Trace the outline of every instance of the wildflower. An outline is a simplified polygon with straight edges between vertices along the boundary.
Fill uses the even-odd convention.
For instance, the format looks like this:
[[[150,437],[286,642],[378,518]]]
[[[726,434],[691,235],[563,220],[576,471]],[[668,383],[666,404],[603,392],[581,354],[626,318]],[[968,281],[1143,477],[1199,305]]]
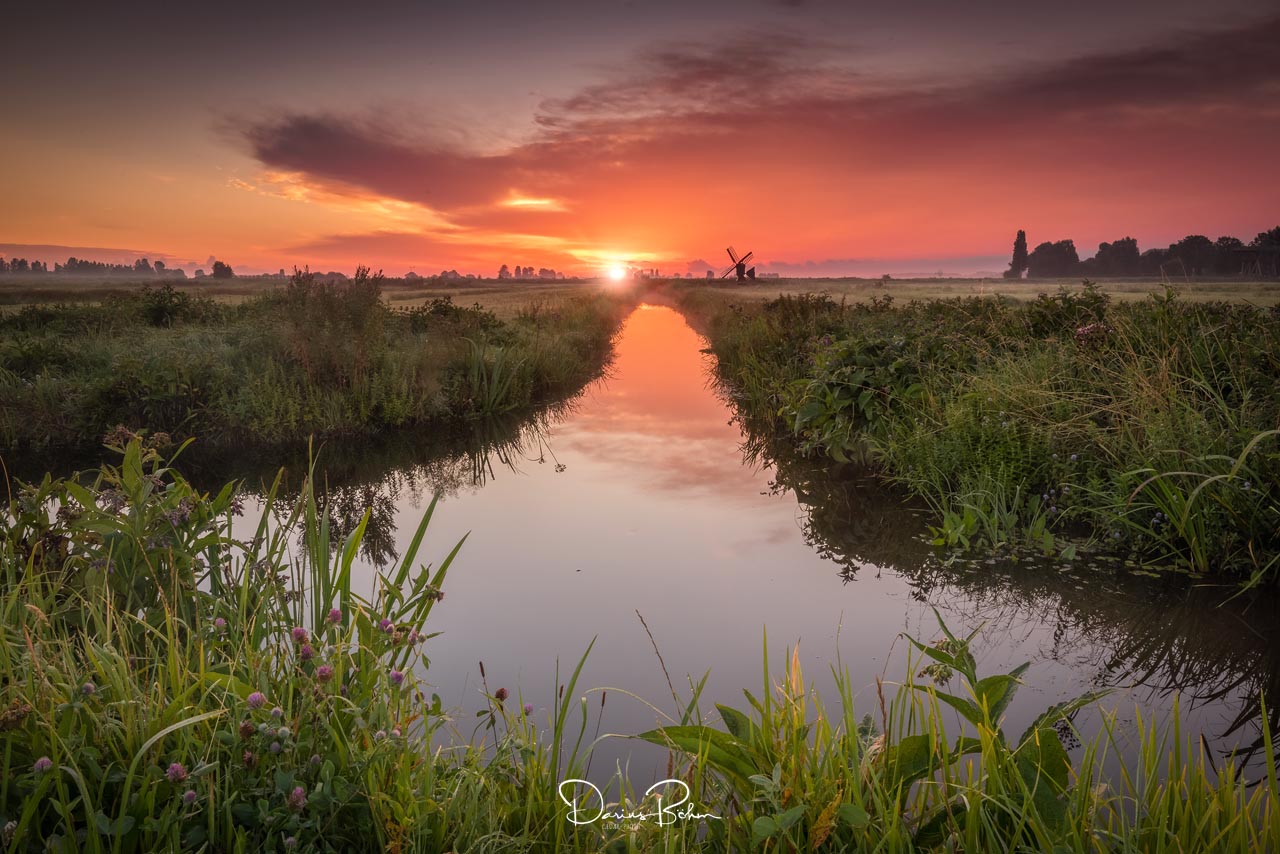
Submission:
[[[341,622],[342,618],[342,611],[337,608],[332,608],[327,615],[327,619],[330,624],[337,624]]]
[[[233,497],[230,503],[230,510],[233,516],[243,516],[243,500],[241,496],[238,495]]]
[[[81,693],[86,696],[93,696],[97,691],[96,685],[91,682],[86,682],[81,687]]]
[[[258,725],[257,728],[258,733],[264,735],[268,735],[272,733],[272,728],[265,722]]]
[[[263,707],[266,702],[266,696],[261,692],[255,691],[248,696],[247,703],[250,709],[257,710]]]
[[[318,754],[313,754],[310,758],[309,763],[313,766],[317,766],[321,764],[322,760],[321,756]]]
[[[42,774],[50,770],[53,766],[52,760],[47,756],[42,756],[37,759],[33,765],[33,771],[38,774]]]
[[[333,677],[334,671],[333,667],[326,664],[317,668],[315,674],[317,680],[321,682],[327,682]]]
[[[187,779],[189,775],[187,770],[181,762],[174,762],[166,769],[166,777],[170,783],[178,783]]]
[[[287,798],[287,803],[290,809],[300,812],[305,808],[307,800],[305,789],[300,786],[296,786]]]
[[[283,716],[283,709],[277,706],[272,709],[271,713],[272,717],[279,719]]]
[[[227,621],[221,617],[217,617],[214,621],[214,625],[216,630],[220,632],[225,632],[227,627]]]
[[[315,654],[313,647],[309,644],[304,643],[299,650],[299,659],[305,662],[313,659]]]
[[[399,686],[404,682],[405,675],[402,671],[396,670],[392,670],[389,675],[390,680],[394,685]]]
[[[1248,492],[1251,488],[1251,482],[1247,480],[1243,482],[1243,489]]]
[[[194,804],[198,798],[197,793],[193,790],[187,790],[182,797],[183,803],[189,806]]]
[[[254,752],[246,750],[242,756],[242,762],[247,769],[252,770],[256,768],[258,764],[258,757]]]
[[[394,739],[400,738],[402,734],[400,728],[393,728],[390,732],[390,736]]]
[[[1073,453],[1070,457],[1070,460],[1073,462],[1078,460],[1078,455]]]
[[[504,702],[508,698],[508,693],[506,689],[500,687],[495,693],[495,699],[500,703]]]
[[[1058,459],[1058,455],[1056,452],[1051,454],[1051,459],[1056,460]]]
[[[291,735],[291,730],[287,727],[281,727],[277,734],[279,738],[283,740],[287,740]]]
[[[531,715],[534,709],[533,704],[525,704],[523,708],[525,716]]]
[[[389,618],[384,618],[380,621],[379,626],[383,632],[389,634],[393,632],[394,628],[394,624]]]
[[[374,741],[382,741],[386,739],[387,734],[385,730],[379,730],[374,733]]]
[[[274,754],[278,754],[282,752],[283,747],[279,741],[273,741],[269,748],[270,752]]]
[[[299,626],[300,627],[294,627],[291,631],[291,637],[296,644],[303,644],[307,642],[309,638],[309,635],[307,629]]]
[[[292,836],[284,837],[283,844],[284,848],[291,850],[297,847],[297,842],[296,838]]]

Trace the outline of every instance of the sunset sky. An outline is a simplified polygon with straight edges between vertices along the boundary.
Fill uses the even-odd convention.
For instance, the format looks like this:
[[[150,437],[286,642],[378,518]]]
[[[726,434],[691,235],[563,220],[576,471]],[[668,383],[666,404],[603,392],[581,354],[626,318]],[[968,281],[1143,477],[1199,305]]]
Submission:
[[[1011,2],[783,0],[779,2],[524,2],[506,3],[25,4],[6,12],[0,152],[0,254],[59,261],[70,255],[116,261],[144,255],[193,270],[215,256],[247,272],[302,266],[349,271],[357,265],[428,275],[449,268],[491,276],[503,262],[593,275],[618,261],[695,274],[726,263],[725,245],[754,250],[762,268],[788,275],[971,273],[1005,267],[1015,230],[1025,227],[1030,243],[1072,237],[1085,257],[1101,242],[1132,234],[1145,250],[1191,234],[1251,236],[1280,222],[1273,172],[1280,133],[1280,17],[1275,0]]]

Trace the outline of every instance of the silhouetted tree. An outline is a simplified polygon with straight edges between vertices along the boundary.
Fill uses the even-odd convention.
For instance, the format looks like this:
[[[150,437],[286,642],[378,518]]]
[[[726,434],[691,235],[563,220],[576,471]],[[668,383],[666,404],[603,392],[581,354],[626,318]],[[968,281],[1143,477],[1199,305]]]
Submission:
[[[1032,277],[1062,277],[1077,274],[1080,263],[1077,251],[1072,240],[1063,240],[1055,242],[1043,242],[1028,257],[1028,274]]]
[[[135,272],[149,274],[155,273],[148,259],[144,258],[140,258],[135,261],[134,268]]]
[[[154,264],[154,270],[157,275],[161,275],[165,274],[166,266],[163,261],[158,260]]]
[[[1168,260],[1167,250],[1154,248],[1141,253],[1139,264],[1139,273],[1143,276],[1162,276],[1163,266]]]
[[[507,264],[502,264],[498,272],[498,279],[503,280],[511,278],[511,272]]]
[[[212,269],[212,277],[222,279],[234,277],[234,272],[231,266],[220,261],[215,260]]]
[[[1028,267],[1028,255],[1026,235],[1025,230],[1018,230],[1013,247],[1011,264],[1008,270],[1004,273],[1004,278],[1015,279],[1021,279]]]
[[[1138,274],[1140,265],[1140,253],[1136,240],[1130,236],[1108,243],[1101,243],[1093,259],[1083,262],[1081,272],[1088,275],[1107,276],[1134,276]]]
[[[1261,232],[1254,238],[1250,245],[1256,247],[1269,247],[1280,246],[1280,225],[1267,231]]]
[[[1245,248],[1243,241],[1237,238],[1229,236],[1221,236],[1214,243],[1214,250],[1215,256],[1214,265],[1216,273],[1229,275],[1239,273],[1242,265],[1242,258],[1236,251]]]
[[[1216,254],[1213,242],[1203,235],[1190,235],[1170,246],[1167,253],[1169,261],[1180,260],[1187,274],[1200,275],[1213,270]]]

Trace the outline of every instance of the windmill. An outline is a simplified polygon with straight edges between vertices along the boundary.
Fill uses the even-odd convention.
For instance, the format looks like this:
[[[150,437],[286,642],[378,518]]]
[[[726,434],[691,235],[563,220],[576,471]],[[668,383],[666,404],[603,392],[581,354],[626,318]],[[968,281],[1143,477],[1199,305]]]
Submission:
[[[747,264],[753,256],[753,252],[749,251],[739,258],[732,245],[726,249],[733,263],[718,277],[723,279],[736,271],[737,281],[742,282],[749,278],[755,280],[755,267],[747,268]]]

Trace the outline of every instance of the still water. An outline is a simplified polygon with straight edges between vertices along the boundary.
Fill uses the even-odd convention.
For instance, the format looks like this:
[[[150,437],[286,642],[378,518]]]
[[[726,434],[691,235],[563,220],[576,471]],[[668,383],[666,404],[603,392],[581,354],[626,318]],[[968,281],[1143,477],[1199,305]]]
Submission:
[[[601,689],[609,689],[600,732],[634,734],[666,722],[644,699],[669,715],[676,707],[642,615],[679,694],[710,670],[700,707],[713,712],[716,701],[744,708],[743,688],[761,695],[762,641],[767,628],[771,670],[780,675],[788,646],[798,645],[807,679],[830,694],[837,654],[851,674],[859,714],[877,711],[876,676],[892,682],[905,676],[907,644],[898,635],[938,638],[934,607],[956,631],[981,627],[975,650],[982,675],[1032,662],[1005,728],[1016,735],[1046,706],[1102,686],[1118,689],[1102,703],[1124,722],[1142,714],[1164,715],[1180,695],[1186,731],[1203,734],[1216,755],[1258,739],[1257,697],[1279,681],[1274,601],[1238,598],[1222,606],[1226,593],[1193,589],[1184,579],[1148,579],[1116,568],[990,564],[947,567],[922,540],[922,515],[865,475],[793,459],[738,426],[731,403],[715,387],[704,342],[671,307],[643,304],[625,321],[611,370],[567,407],[523,424],[501,426],[463,446],[430,437],[359,454],[331,445],[326,468],[338,524],[350,525],[367,505],[374,509],[363,572],[403,551],[434,492],[443,494],[419,559],[438,562],[464,534],[468,539],[445,584],[446,600],[432,613],[426,679],[456,715],[456,730],[467,737],[484,702],[478,665],[483,661],[490,692],[504,687],[545,721],[566,676],[594,640],[578,686],[592,708],[587,739],[596,729]],[[603,784],[621,762],[633,787],[665,776],[665,752],[633,740],[611,739],[597,750],[590,776]],[[1096,726],[1097,711],[1089,711],[1076,724]]]

